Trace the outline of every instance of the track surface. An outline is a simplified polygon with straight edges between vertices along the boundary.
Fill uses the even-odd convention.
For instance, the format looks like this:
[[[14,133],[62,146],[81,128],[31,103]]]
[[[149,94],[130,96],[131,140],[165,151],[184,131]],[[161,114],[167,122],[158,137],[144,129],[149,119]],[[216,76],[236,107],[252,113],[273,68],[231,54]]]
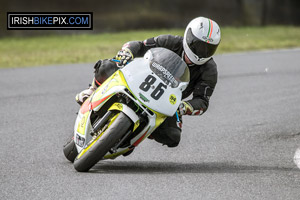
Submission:
[[[86,64],[20,69],[0,69],[0,111],[1,115],[0,126],[1,143],[0,148],[0,199],[202,199],[263,199],[300,199],[300,171],[293,162],[294,153],[300,146],[300,49],[289,50],[220,55],[214,57],[219,67],[219,81],[211,102],[209,110],[202,117],[185,117],[181,144],[176,148],[171,149],[150,140],[144,142],[128,157],[100,162],[88,173],[77,173],[71,164],[63,157],[62,148],[65,141],[71,134],[78,107],[74,101],[75,94],[85,88],[92,79],[93,64]]]

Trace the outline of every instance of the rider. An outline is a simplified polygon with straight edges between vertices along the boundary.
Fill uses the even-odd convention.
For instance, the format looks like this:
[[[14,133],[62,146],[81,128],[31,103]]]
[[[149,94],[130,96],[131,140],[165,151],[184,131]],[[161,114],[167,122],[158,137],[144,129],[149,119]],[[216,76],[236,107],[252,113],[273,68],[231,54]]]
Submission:
[[[150,48],[159,47],[164,47],[176,53],[185,61],[189,68],[190,72],[190,82],[188,86],[183,92],[182,98],[184,99],[193,94],[192,99],[183,101],[179,104],[178,112],[180,116],[185,115],[202,115],[207,109],[209,104],[209,100],[213,92],[217,82],[217,66],[212,57],[216,50],[220,42],[221,36],[220,29],[217,23],[210,19],[203,17],[197,17],[190,22],[187,26],[183,37],[170,35],[162,35],[144,40],[145,41],[131,41],[124,44],[122,48],[117,54],[115,58],[121,61],[118,64],[108,59],[98,61],[95,65],[95,77],[89,89],[87,89],[76,95],[76,101],[81,105],[85,99],[89,97],[96,88],[102,83],[114,72],[129,62],[136,57],[142,57]],[[166,145],[169,147],[175,147],[179,144],[181,133],[181,123],[177,123],[175,114],[173,117],[168,117],[159,128],[154,131],[149,138],[155,139],[156,141]]]

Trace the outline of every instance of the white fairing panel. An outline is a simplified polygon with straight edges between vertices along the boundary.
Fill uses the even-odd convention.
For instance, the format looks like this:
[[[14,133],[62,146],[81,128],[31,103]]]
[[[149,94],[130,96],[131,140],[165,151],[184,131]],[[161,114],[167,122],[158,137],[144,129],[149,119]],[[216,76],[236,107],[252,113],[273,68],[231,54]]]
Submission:
[[[182,91],[180,90],[180,86],[176,88],[172,88],[170,85],[166,85],[150,68],[150,64],[149,59],[141,58],[137,58],[130,63],[121,70],[123,73],[128,85],[130,90],[136,97],[142,103],[153,110],[168,116],[173,116],[175,113],[180,103],[182,95]]]

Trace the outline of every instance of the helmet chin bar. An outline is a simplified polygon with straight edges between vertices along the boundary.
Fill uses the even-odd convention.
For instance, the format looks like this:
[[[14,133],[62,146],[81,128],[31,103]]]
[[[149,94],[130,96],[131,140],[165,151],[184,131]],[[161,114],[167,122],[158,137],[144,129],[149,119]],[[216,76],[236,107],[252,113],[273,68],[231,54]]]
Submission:
[[[190,48],[188,46],[185,40],[184,39],[183,44],[184,50],[187,56],[191,62],[197,65],[202,65],[206,63],[207,61],[211,59],[211,57],[205,58],[200,58],[192,52]]]

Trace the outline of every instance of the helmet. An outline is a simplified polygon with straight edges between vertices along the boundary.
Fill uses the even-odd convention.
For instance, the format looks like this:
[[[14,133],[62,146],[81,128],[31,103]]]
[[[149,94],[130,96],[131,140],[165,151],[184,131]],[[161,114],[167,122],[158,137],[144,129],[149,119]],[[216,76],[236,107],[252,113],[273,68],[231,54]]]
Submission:
[[[221,36],[220,29],[217,23],[210,19],[203,17],[197,17],[188,24],[184,34],[183,45],[184,50],[187,56],[194,64],[201,65],[208,61],[215,52],[220,42]]]

